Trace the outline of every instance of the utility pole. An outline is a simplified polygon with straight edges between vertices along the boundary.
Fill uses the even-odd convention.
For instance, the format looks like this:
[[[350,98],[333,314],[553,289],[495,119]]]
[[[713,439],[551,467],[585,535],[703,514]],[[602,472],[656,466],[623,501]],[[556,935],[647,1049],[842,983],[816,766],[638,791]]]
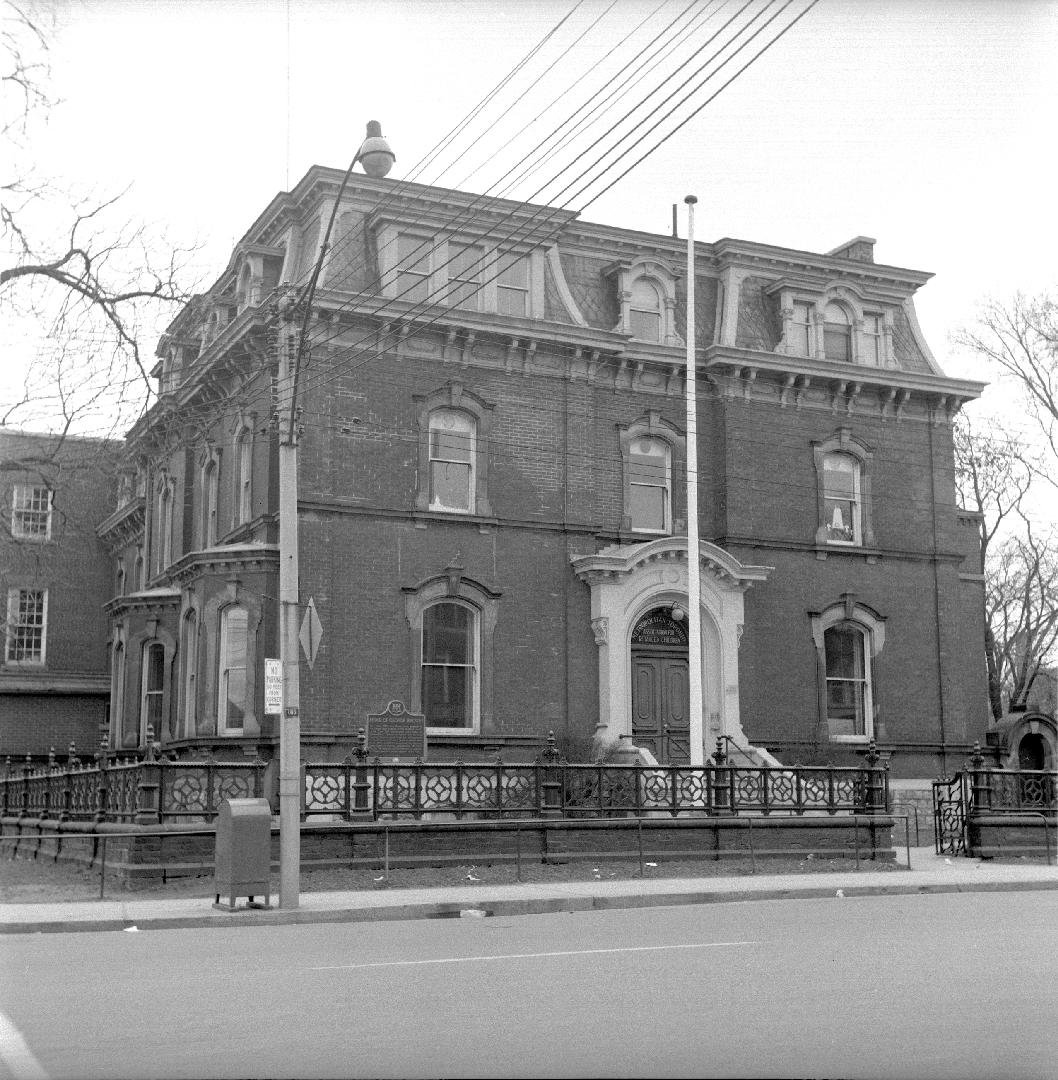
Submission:
[[[355,165],[359,162],[368,176],[379,180],[387,175],[396,159],[375,120],[367,124],[367,136],[347,168],[334,201],[311,278],[300,294],[287,293],[279,303],[277,395],[276,417],[278,421],[280,657],[283,675],[282,707],[279,736],[280,874],[279,908],[298,908],[300,887],[301,771],[299,637],[298,473],[297,454],[299,431],[298,380],[307,345],[312,302],[327,253],[338,210]]]
[[[298,332],[295,322],[297,307],[294,297],[288,295],[279,312],[277,410],[278,417],[279,543],[280,656],[283,674],[282,709],[280,719],[279,801],[280,805],[280,907],[286,909],[299,907],[301,794],[300,787],[300,693],[297,619],[299,594],[297,441],[298,425],[294,410]]]
[[[686,444],[688,611],[689,721],[689,750],[691,767],[701,767],[704,763],[704,754],[699,545],[697,424],[696,395],[695,298],[694,209],[696,196],[688,195],[685,200],[688,210],[687,249],[687,270],[686,367],[685,380],[686,402]]]

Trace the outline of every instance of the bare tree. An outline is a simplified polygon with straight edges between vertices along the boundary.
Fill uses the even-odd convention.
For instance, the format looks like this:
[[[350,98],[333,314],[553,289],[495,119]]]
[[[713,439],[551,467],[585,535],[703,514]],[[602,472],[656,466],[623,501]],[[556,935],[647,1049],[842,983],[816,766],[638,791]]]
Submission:
[[[1016,382],[1027,405],[1029,413],[1037,421],[1042,438],[1052,458],[1051,468],[1042,471],[1041,476],[1058,487],[1058,403],[1058,303],[1047,293],[1032,297],[1017,293],[1008,304],[991,299],[981,307],[975,326],[954,336],[955,343],[966,347],[996,366]]]
[[[6,151],[0,177],[0,234],[3,238],[5,266],[0,267],[0,312],[10,324],[17,322],[36,346],[24,354],[25,384],[0,406],[0,425],[39,426],[61,433],[77,429],[107,435],[126,426],[143,408],[150,394],[150,363],[139,344],[145,333],[156,334],[160,320],[191,296],[179,282],[192,249],[173,247],[121,213],[121,194],[99,198],[80,193],[39,173],[33,158],[33,132],[56,104],[50,93],[49,41],[54,26],[47,15],[6,0],[0,7],[0,44],[3,68],[0,131]]]
[[[985,578],[985,648],[990,709],[996,721],[1004,715],[1004,701],[1012,705],[1024,704],[1037,674],[1047,662],[1058,644],[1058,565],[1053,530],[1038,535],[1023,508],[1034,479],[1040,475],[1040,465],[1027,446],[1017,438],[1003,434],[1002,424],[976,422],[961,413],[955,425],[955,452],[957,491],[961,507],[981,514],[982,559]]]
[[[995,666],[997,680],[1011,706],[1024,706],[1032,690],[1035,679],[1058,644],[1058,562],[1053,545],[1036,537],[1030,523],[1026,523],[1024,532],[1007,540],[995,550],[986,567],[988,585],[986,607],[988,624],[992,631],[992,661]]]

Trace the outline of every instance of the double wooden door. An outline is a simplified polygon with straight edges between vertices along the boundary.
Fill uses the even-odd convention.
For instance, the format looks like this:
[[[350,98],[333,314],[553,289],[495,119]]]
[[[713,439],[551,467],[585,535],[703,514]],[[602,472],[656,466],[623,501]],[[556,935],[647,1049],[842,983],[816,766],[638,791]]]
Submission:
[[[689,693],[687,656],[678,653],[632,651],[632,673],[633,739],[636,744],[650,750],[659,761],[679,763],[689,761]]]

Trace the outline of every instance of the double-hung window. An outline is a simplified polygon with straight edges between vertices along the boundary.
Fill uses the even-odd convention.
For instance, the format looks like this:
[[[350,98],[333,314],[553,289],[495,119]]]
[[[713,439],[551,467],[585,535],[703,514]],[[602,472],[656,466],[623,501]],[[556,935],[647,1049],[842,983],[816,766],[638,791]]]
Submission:
[[[25,540],[44,541],[50,539],[51,531],[52,491],[46,486],[16,484],[13,490],[12,521],[11,530],[13,538]]]
[[[864,631],[856,625],[844,623],[827,628],[824,634],[827,721],[830,737],[836,739],[862,738],[871,735],[872,702],[870,663],[870,651]]]
[[[202,526],[202,541],[203,547],[210,547],[216,544],[218,533],[217,527],[219,492],[219,470],[216,460],[210,460],[205,466],[202,476],[203,513]]]
[[[828,303],[824,310],[824,355],[827,360],[843,362],[852,362],[851,338],[851,326],[848,314],[840,304]]]
[[[143,651],[141,685],[141,737],[144,741],[161,738],[163,710],[165,655],[164,646],[157,641],[145,645]]]
[[[529,259],[523,256],[513,260],[509,253],[503,253],[498,261],[499,271],[496,283],[497,295],[497,310],[499,314],[520,317],[527,317],[529,313]]]
[[[235,470],[234,481],[235,525],[241,524],[250,520],[252,503],[252,434],[248,428],[243,428],[235,441],[234,466]]]
[[[882,317],[877,314],[864,314],[862,339],[863,345],[863,363],[873,366],[881,366],[883,357],[882,334]]]
[[[469,414],[454,409],[436,409],[429,416],[429,509],[473,513],[475,508],[475,458],[476,426],[474,420]]]
[[[448,290],[445,298],[447,303],[472,310],[479,310],[481,306],[483,252],[481,248],[449,241],[448,248]]]
[[[422,620],[421,703],[428,727],[452,729],[472,729],[476,726],[478,691],[478,620],[476,612],[464,603],[440,602],[427,607],[423,612]]]
[[[788,342],[789,350],[792,354],[807,357],[813,355],[812,341],[813,319],[814,308],[812,304],[795,300],[792,306],[792,314],[789,327],[789,335]]]
[[[646,341],[661,342],[662,313],[660,293],[654,284],[642,278],[638,278],[632,283],[629,313],[629,327],[634,338]]]
[[[44,665],[45,660],[47,609],[47,590],[35,588],[13,588],[8,591],[5,660],[10,664]]]
[[[861,510],[861,479],[859,462],[848,454],[830,453],[823,458],[824,525],[828,543],[857,545],[862,542]]]
[[[669,532],[671,525],[671,452],[669,447],[662,439],[643,437],[632,442],[629,452],[629,514],[632,530],[637,531],[659,533]]]
[[[247,683],[246,676],[248,618],[247,609],[240,607],[228,607],[222,612],[219,649],[220,663],[218,695],[218,729],[220,733],[242,733],[244,725]]]
[[[397,238],[397,254],[396,297],[414,303],[422,303],[428,299],[430,292],[430,267],[432,240],[409,234],[399,234]]]

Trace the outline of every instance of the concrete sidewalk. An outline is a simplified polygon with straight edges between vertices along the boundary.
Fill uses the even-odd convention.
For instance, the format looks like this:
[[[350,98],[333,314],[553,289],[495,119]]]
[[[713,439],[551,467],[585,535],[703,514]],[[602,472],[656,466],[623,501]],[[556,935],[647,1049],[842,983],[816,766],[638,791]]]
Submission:
[[[911,848],[909,868],[885,871],[855,870],[801,874],[577,881],[494,886],[405,889],[385,891],[302,892],[298,909],[250,908],[242,897],[236,911],[218,910],[208,898],[164,898],[41,903],[13,903],[0,906],[0,933],[23,933],[276,925],[492,915],[510,915],[759,900],[955,892],[1058,889],[1058,867],[1039,861],[1024,864],[996,863],[978,859],[937,856],[931,848]]]

